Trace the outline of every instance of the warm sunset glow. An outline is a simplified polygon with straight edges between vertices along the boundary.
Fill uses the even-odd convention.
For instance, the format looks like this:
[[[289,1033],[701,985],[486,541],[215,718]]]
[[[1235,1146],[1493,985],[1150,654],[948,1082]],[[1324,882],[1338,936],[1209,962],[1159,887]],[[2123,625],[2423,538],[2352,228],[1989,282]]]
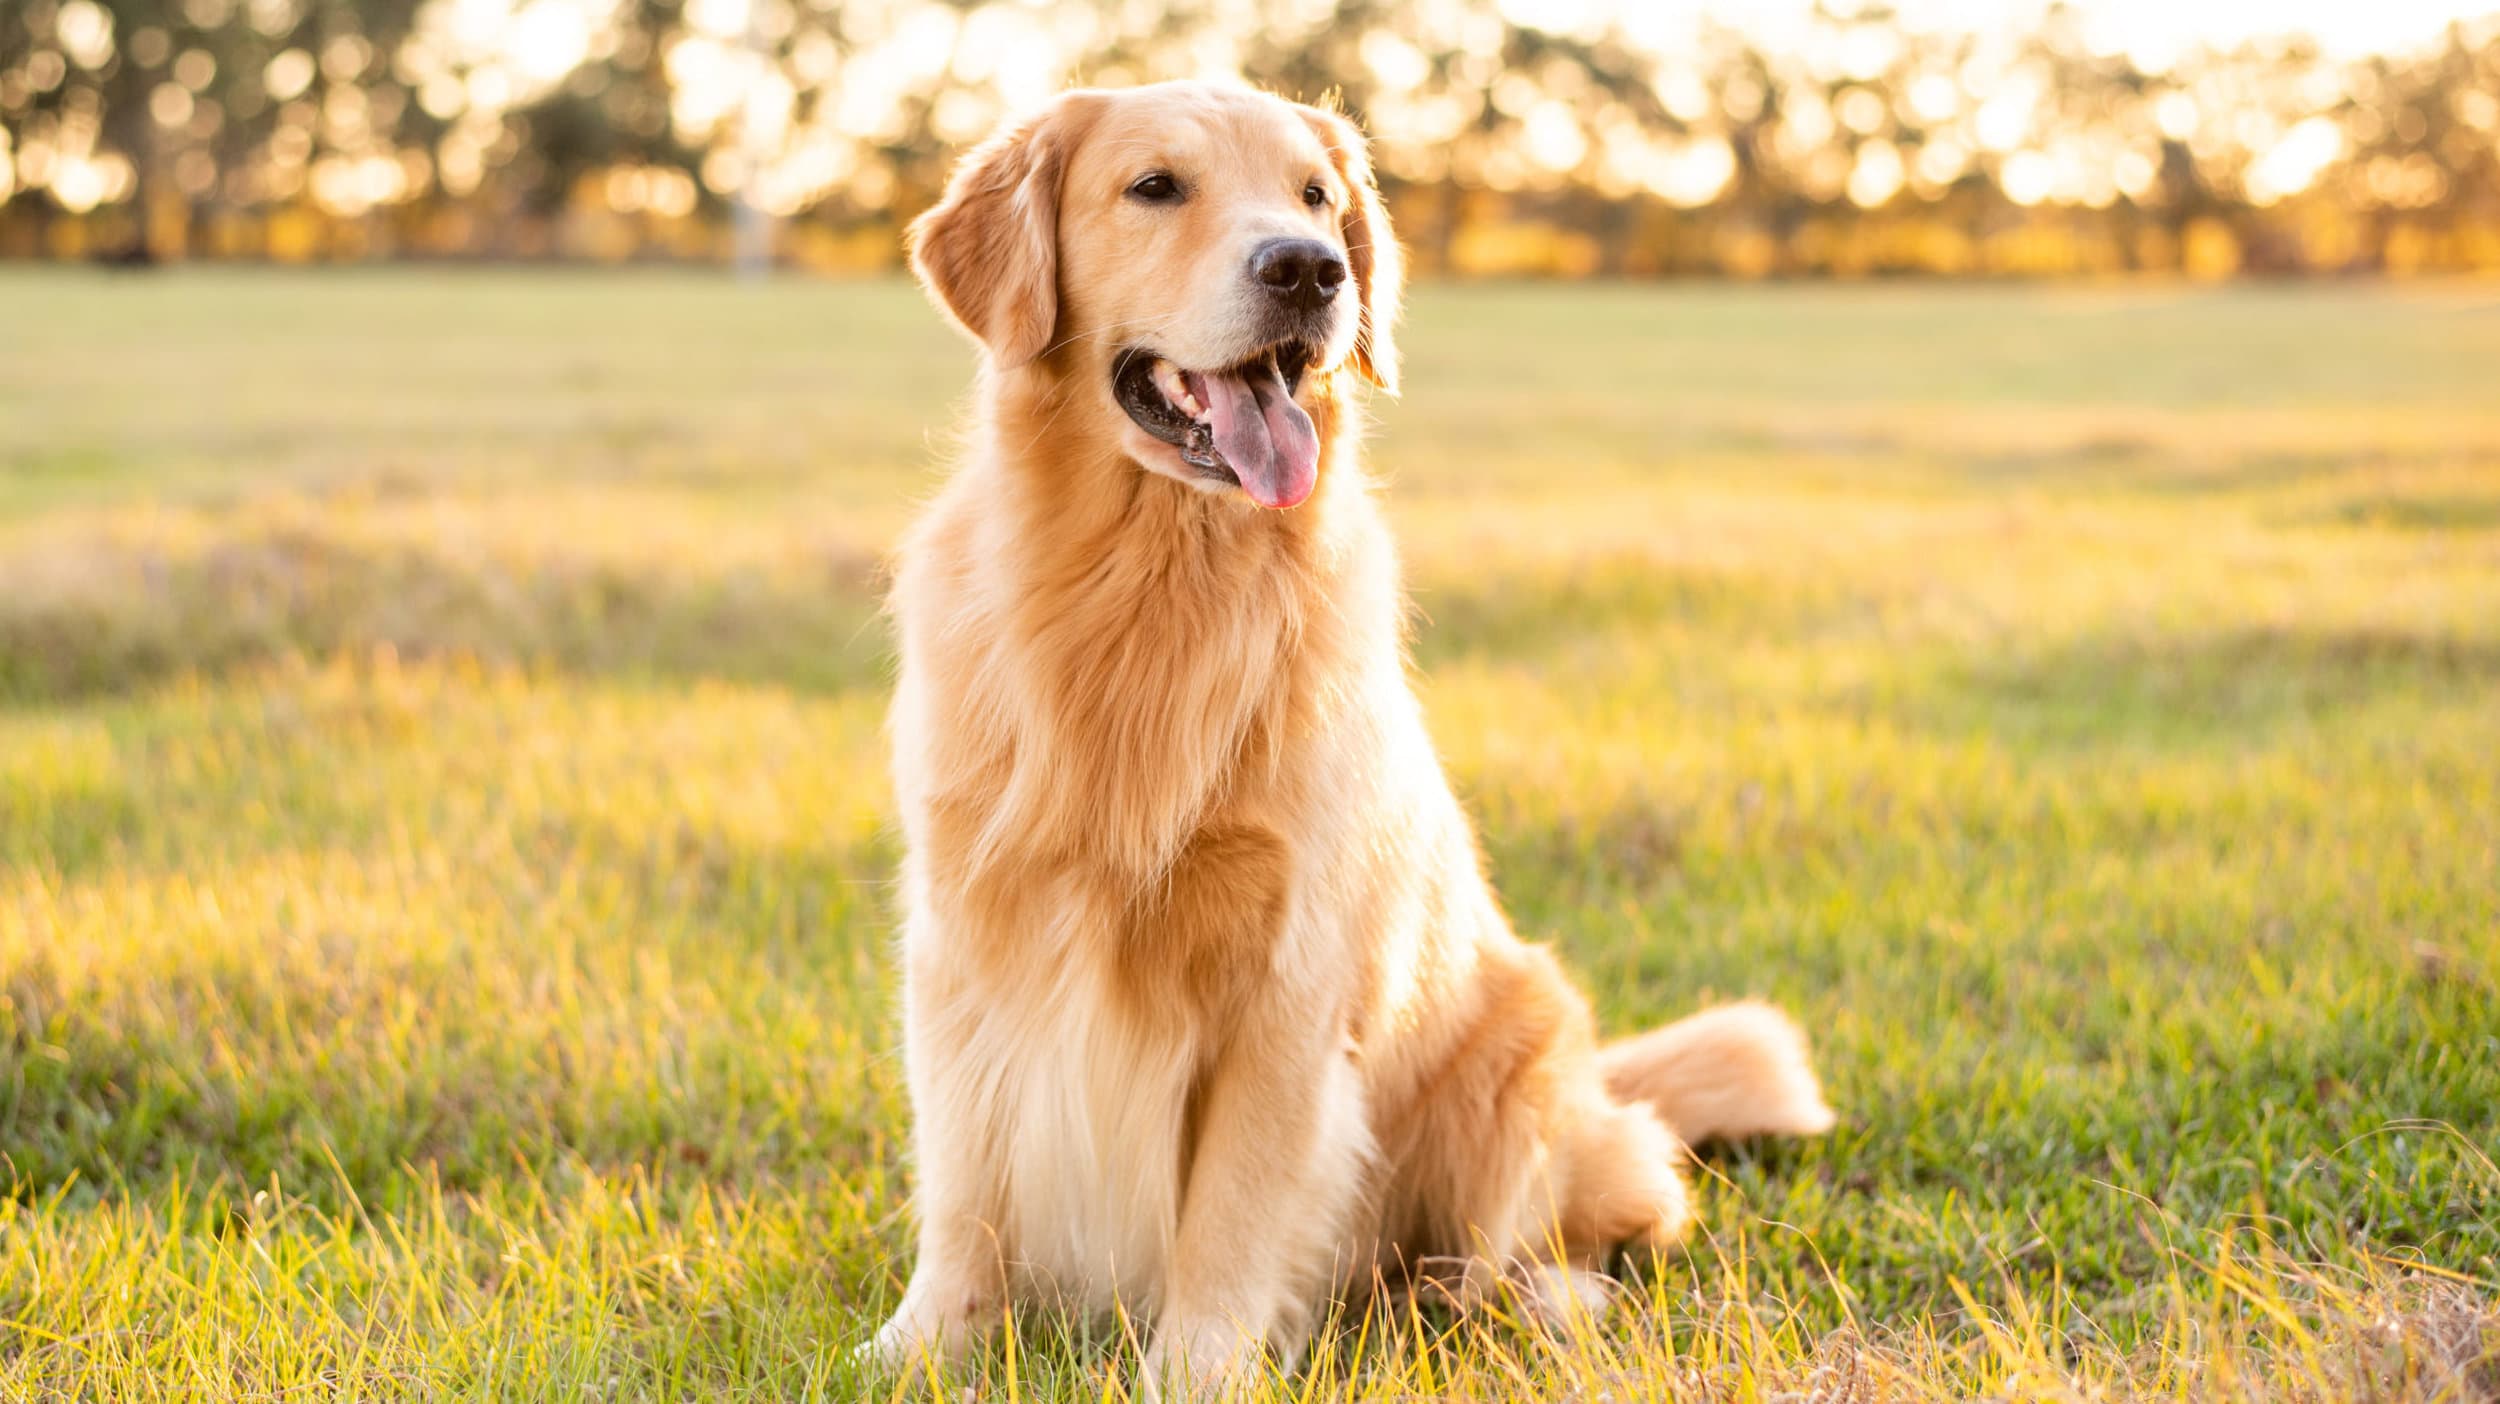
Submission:
[[[1707,256],[1721,272],[1852,265],[1869,257],[1949,270],[1997,256],[1986,242],[1894,236],[1849,253],[1820,222],[2104,212],[2122,225],[2094,246],[2126,260],[2185,261],[2184,209],[2264,211],[2289,223],[2270,238],[2277,257],[2351,261],[2396,228],[2360,220],[2371,210],[2485,209],[2500,166],[2500,14],[2476,17],[2481,0],[2392,0],[2380,5],[1922,0],[1388,0],[1351,12],[1306,0],[1254,0],[1219,24],[1019,0],[850,0],[835,19],[809,0],[695,0],[665,11],[616,0],[425,0],[370,31],[313,16],[306,0],[183,0],[179,25],[126,24],[98,0],[59,0],[37,44],[0,71],[0,132],[8,136],[0,224],[32,197],[71,215],[129,218],[152,172],[171,197],[269,214],[305,204],[337,219],[474,203],[477,220],[366,224],[364,231],[475,239],[494,222],[580,208],[621,226],[572,221],[543,236],[621,257],[664,221],[715,221],[738,205],[773,218],[880,226],[845,248],[890,258],[895,224],[931,199],[950,152],[1071,83],[1119,85],[1173,76],[1236,76],[1337,95],[1372,132],[1394,204],[1436,188],[1483,199],[1424,201],[1434,219],[1535,229],[1528,242],[1433,236],[1433,256],[1568,270],[1603,265],[1580,233],[1589,198],[1706,216],[1722,234],[1685,241],[1638,211],[1603,224],[1654,261]],[[2415,245],[2461,267],[2500,261],[2500,243],[2477,236],[2415,239]],[[107,102],[139,113],[144,142],[102,115]],[[2196,248],[2248,237],[2205,221]],[[2041,267],[2039,246],[2004,246],[2013,265]]]

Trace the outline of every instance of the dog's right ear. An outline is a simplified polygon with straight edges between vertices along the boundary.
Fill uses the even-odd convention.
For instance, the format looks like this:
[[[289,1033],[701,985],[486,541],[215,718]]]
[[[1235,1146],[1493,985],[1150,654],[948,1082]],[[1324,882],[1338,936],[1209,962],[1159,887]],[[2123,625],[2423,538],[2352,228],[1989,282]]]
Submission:
[[[956,322],[985,347],[999,369],[1012,369],[1033,361],[1053,344],[1058,315],[1057,232],[1061,185],[1067,154],[1094,106],[1086,93],[1069,93],[1031,117],[1007,123],[957,165],[942,200],[912,223],[907,238],[912,266],[931,295]]]

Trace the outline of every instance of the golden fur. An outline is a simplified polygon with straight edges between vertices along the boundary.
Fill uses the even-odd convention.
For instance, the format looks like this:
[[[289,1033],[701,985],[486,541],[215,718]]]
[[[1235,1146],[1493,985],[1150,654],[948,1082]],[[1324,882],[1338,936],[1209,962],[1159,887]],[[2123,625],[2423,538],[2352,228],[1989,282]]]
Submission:
[[[1602,1049],[1587,1004],[1547,952],[1514,936],[1487,882],[1407,681],[1395,553],[1358,460],[1349,378],[1393,383],[1399,267],[1359,135],[1342,118],[1243,89],[1184,84],[1068,96],[974,151],[914,234],[915,266],[937,300],[985,349],[970,452],[902,547],[892,597],[904,658],[891,720],[898,796],[906,825],[905,1036],[918,1182],[919,1256],[906,1296],[871,1348],[889,1364],[960,1350],[1019,1300],[1127,1314],[1147,1331],[1146,1388],[1218,1389],[1265,1350],[1292,1360],[1326,1302],[1455,1258],[1471,1290],[1511,1283],[1548,1308],[1578,1299],[1615,1246],[1672,1243],[1687,1227],[1680,1137],[1818,1132],[1831,1124],[1795,1027],[1766,1005],[1735,1005]],[[1106,391],[1111,356],[1131,334],[1211,365],[1241,353],[1238,269],[1244,238],[1313,232],[1346,254],[1356,294],[1297,393],[1323,445],[1317,490],[1288,512],[1189,480],[1170,447],[1141,433]],[[1187,173],[1189,201],[1167,210],[1122,197],[1151,165]]]

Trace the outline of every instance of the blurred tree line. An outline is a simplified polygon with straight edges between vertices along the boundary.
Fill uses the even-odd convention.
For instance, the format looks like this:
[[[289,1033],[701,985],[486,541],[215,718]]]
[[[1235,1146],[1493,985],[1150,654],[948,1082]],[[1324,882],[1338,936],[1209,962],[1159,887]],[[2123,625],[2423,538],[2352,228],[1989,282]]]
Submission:
[[[1372,129],[1402,234],[1426,269],[1575,275],[2036,274],[2144,270],[2192,273],[2500,269],[2500,17],[2453,25],[2426,51],[2334,60],[2295,36],[2141,59],[2062,6],[2001,32],[1934,32],[1906,24],[1881,5],[1826,0],[1776,46],[1725,24],[1653,20],[1643,4],[1557,6],[1555,19],[1489,0],[1116,0],[1080,5],[1001,0],[0,0],[0,255],[65,257],[710,259],[726,256],[737,210],[769,216],[775,257],[818,268],[891,264],[900,224],[935,196],[952,154],[1004,113],[1066,86],[1229,71],[1295,96],[1332,95]]]

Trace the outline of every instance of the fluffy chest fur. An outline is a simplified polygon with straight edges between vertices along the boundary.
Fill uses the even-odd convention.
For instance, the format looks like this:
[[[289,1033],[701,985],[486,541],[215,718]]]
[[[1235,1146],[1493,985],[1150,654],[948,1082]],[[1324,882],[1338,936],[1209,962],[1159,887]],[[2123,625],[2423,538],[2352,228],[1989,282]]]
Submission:
[[[1201,1080],[1254,986],[1284,981],[1308,988],[1311,1018],[1344,1027],[1354,1014],[1363,967],[1346,924],[1296,918],[1335,909],[1368,842],[1347,825],[1376,806],[1343,802],[1350,788],[1376,783],[1382,690],[1403,698],[1393,557],[1359,480],[1333,485],[1337,502],[1283,519],[1130,471],[1131,491],[1050,493],[1052,474],[977,461],[960,473],[905,546],[893,596],[906,659],[892,718],[898,794],[908,833],[906,963],[914,1041],[944,1042],[945,1054],[912,1060],[953,1085],[915,1090],[964,1114],[1015,1163],[990,1208],[1025,1273],[1085,1302],[1152,1300],[1178,1219]]]
[[[1117,467],[975,463],[959,474],[905,546],[893,597],[906,656],[894,716],[899,796],[933,874],[969,888],[1033,865],[1087,870],[1146,894],[1210,836],[1262,830],[1289,847],[1305,823],[1316,771],[1363,748],[1329,742],[1364,694],[1386,683],[1401,691],[1394,556],[1361,481],[1334,483],[1306,510],[1283,517]],[[1122,484],[1109,492],[1089,481],[1101,475]]]

